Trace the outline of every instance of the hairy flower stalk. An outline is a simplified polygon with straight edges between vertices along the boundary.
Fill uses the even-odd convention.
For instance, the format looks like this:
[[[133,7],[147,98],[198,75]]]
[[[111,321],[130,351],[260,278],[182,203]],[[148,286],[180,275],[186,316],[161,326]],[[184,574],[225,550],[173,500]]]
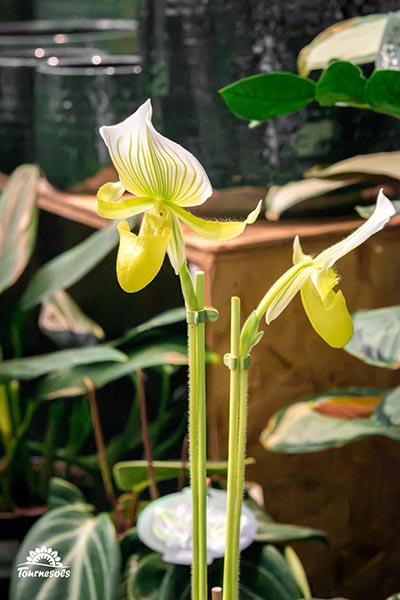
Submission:
[[[244,479],[244,464],[246,449],[248,374],[251,348],[260,340],[262,333],[258,329],[260,322],[264,315],[268,324],[279,316],[299,291],[304,309],[315,331],[332,347],[344,347],[350,340],[353,333],[353,324],[342,292],[333,291],[339,280],[333,269],[333,264],[383,228],[395,211],[394,206],[380,191],[374,212],[366,222],[343,240],[323,251],[314,258],[303,253],[298,238],[294,240],[293,257],[294,265],[279,278],[266,293],[257,307],[248,317],[239,335],[240,309],[239,298],[232,299],[231,337],[231,353],[225,357],[225,362],[231,371],[230,404],[230,421],[228,467],[227,533],[224,572],[223,600],[237,600],[239,595],[239,548],[240,524]]]
[[[255,208],[244,221],[208,221],[194,216],[186,208],[201,205],[211,196],[212,188],[204,169],[193,155],[155,130],[151,121],[152,110],[149,99],[135,113],[119,124],[101,128],[100,132],[109,150],[112,161],[121,181],[104,184],[98,191],[98,213],[105,218],[122,219],[144,213],[138,235],[131,232],[128,222],[123,219],[119,224],[120,243],[117,259],[117,277],[122,288],[129,293],[139,291],[151,282],[159,271],[167,254],[175,272],[179,277],[187,311],[189,368],[189,432],[191,481],[193,508],[192,541],[193,545],[192,600],[205,600],[208,596],[207,577],[206,502],[207,498],[206,477],[205,330],[205,321],[216,319],[216,311],[204,308],[204,276],[199,272],[193,281],[188,270],[180,221],[204,238],[219,241],[228,240],[240,235],[246,226],[256,220],[261,206]]]

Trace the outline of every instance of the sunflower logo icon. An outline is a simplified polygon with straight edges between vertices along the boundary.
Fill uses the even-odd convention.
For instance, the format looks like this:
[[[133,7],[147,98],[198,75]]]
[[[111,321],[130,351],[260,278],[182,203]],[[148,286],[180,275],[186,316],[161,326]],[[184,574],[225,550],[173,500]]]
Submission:
[[[56,568],[57,567],[62,567],[63,565],[57,551],[47,547],[43,545],[43,546],[32,549],[26,559],[26,564],[33,565],[43,566]]]

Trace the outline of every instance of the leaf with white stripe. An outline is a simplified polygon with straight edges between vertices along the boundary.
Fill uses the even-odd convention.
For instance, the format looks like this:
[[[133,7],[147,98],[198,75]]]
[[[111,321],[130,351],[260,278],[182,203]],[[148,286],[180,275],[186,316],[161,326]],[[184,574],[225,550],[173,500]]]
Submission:
[[[49,511],[32,527],[19,549],[12,575],[10,600],[58,600],[70,598],[74,600],[111,600],[115,597],[120,565],[120,553],[115,530],[109,515],[105,513],[95,516],[91,513],[91,507],[85,504],[73,504]],[[52,566],[50,557],[56,555],[61,566]],[[32,561],[26,561],[29,556]],[[36,564],[33,562],[40,557]]]

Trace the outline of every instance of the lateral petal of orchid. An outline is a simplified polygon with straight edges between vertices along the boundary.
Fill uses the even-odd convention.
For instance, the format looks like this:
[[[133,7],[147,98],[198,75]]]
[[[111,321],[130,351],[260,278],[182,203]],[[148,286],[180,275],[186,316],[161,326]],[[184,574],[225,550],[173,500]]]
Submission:
[[[151,122],[152,110],[151,101],[147,100],[135,113],[122,122],[112,126],[105,126],[100,129],[100,133],[108,147],[112,161],[120,177],[121,181],[128,191],[139,197],[147,197],[174,202],[182,206],[193,206],[200,205],[211,196],[212,192],[211,184],[203,167],[195,157],[181,146],[158,133]]]
[[[105,195],[101,191],[104,186],[99,189],[97,196],[98,201],[97,212],[101,217],[112,219],[123,219],[128,217],[137,215],[153,207],[155,202],[152,198],[136,197],[128,198],[124,200],[114,201],[109,201],[109,189]]]
[[[367,221],[347,237],[341,241],[322,252],[315,258],[316,265],[322,268],[326,269],[332,266],[338,260],[360,245],[373,235],[381,230],[390,219],[396,212],[394,207],[390,200],[386,197],[381,189],[379,193],[376,206],[374,211]]]
[[[230,240],[240,235],[248,224],[254,223],[260,211],[262,202],[260,201],[257,206],[248,216],[245,221],[209,221],[195,216],[184,209],[171,203],[166,203],[172,212],[173,212],[191,229],[203,237],[215,241],[225,241]]]
[[[121,221],[118,225],[118,229],[120,236],[120,242],[117,260],[117,276],[120,286],[127,292],[131,293],[139,291],[148,285],[155,277],[162,266],[170,236],[170,229],[165,228],[160,235],[153,235],[139,234],[138,236],[131,232],[127,221]]]
[[[310,277],[314,269],[313,264],[309,261],[304,261],[301,263],[297,264],[292,267],[277,280],[271,288],[268,293],[271,299],[268,303],[268,307],[265,314],[267,324],[269,324],[281,314],[295,296],[301,289],[305,283]]]
[[[174,214],[170,213],[172,231],[169,244],[167,249],[168,257],[176,275],[178,275],[182,267],[186,260],[185,247],[181,229],[179,222],[177,218]]]
[[[353,323],[347,308],[345,299],[341,291],[336,293],[332,291],[329,293],[326,301],[323,303],[311,280],[309,279],[303,286],[301,290],[301,296],[304,309],[310,322],[314,329],[326,343],[335,348],[340,348],[345,346],[350,340],[353,334]]]
[[[293,242],[293,264],[297,264],[305,260],[310,260],[312,256],[308,255],[304,254],[304,253],[301,246],[299,237],[300,236],[296,235]]]
[[[114,202],[119,201],[125,192],[125,188],[120,181],[115,182],[109,182],[104,184],[99,188],[97,193],[97,197],[102,199],[103,201]]]

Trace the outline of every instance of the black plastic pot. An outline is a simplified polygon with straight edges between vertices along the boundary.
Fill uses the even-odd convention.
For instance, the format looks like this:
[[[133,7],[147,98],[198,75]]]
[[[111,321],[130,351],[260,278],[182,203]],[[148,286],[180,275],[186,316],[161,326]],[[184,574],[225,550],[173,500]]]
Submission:
[[[138,17],[142,4],[142,0],[70,0],[66,3],[65,0],[35,0],[34,5],[34,14],[37,19],[67,18],[72,14],[77,18],[103,18],[132,19]]]
[[[98,132],[100,126],[113,124],[122,120],[134,112],[146,98],[146,88],[140,58],[133,56],[110,56],[102,59],[98,58],[91,61],[77,60],[61,60],[57,66],[42,64],[37,67],[35,74],[35,137],[36,159],[50,183],[61,189],[71,188],[94,176],[104,167],[110,164],[109,154]]]
[[[54,62],[59,60],[61,56],[75,58],[86,56],[90,57],[99,51],[95,49],[83,48],[70,48],[66,46],[47,48],[33,46],[19,49],[1,48],[0,53],[0,172],[11,173],[19,164],[35,161],[34,149],[33,118],[34,91],[34,69],[42,61]]]
[[[62,19],[58,20],[18,21],[0,23],[0,47],[4,49],[11,49],[31,47],[58,47],[62,46],[95,47],[107,53],[116,54],[133,54],[137,48],[137,32],[138,28],[137,21],[125,19]]]

